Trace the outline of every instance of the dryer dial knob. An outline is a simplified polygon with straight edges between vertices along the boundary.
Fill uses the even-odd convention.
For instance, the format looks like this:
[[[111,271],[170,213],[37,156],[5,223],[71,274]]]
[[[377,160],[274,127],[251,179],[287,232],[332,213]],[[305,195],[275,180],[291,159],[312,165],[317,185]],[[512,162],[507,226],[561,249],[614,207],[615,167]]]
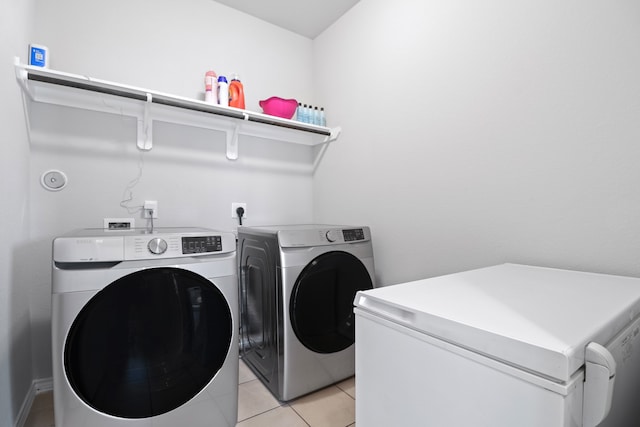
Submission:
[[[326,237],[329,242],[334,242],[338,240],[339,238],[339,231],[335,230],[330,230],[326,232]]]
[[[160,238],[154,238],[149,241],[147,246],[150,252],[153,254],[159,255],[164,253],[167,249],[167,245],[168,246],[166,241]]]

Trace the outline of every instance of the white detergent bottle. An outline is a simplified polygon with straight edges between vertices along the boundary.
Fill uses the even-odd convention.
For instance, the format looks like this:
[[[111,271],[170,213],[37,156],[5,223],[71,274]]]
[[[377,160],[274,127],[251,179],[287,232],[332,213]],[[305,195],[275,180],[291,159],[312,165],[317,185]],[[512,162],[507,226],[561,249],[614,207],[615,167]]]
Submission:
[[[218,76],[218,101],[219,105],[224,106],[229,106],[229,95],[228,84],[227,80],[225,76]]]

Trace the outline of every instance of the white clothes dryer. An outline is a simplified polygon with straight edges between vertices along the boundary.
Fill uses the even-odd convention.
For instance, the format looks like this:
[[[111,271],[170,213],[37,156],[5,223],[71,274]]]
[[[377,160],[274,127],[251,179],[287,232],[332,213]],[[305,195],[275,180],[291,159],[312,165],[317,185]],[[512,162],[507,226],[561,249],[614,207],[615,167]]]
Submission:
[[[364,226],[313,225],[239,227],[238,232],[238,247],[240,271],[241,350],[243,359],[279,401],[286,401],[355,375],[355,331],[353,301],[357,291],[374,288],[374,264],[370,230]]]
[[[52,336],[55,425],[67,427],[174,427],[235,426],[237,418],[238,363],[238,291],[235,235],[227,232],[191,228],[187,229],[157,229],[152,233],[142,230],[114,231],[95,229],[81,230],[56,238],[53,243],[52,317]]]

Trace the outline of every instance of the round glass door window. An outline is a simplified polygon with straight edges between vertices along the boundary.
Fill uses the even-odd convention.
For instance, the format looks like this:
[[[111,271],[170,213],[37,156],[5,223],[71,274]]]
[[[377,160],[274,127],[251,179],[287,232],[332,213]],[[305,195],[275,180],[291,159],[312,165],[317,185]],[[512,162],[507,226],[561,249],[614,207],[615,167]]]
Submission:
[[[122,418],[146,418],[166,413],[184,404],[206,387],[223,365],[232,340],[232,314],[224,297],[217,287],[203,277],[189,271],[173,268],[154,268],[136,272],[119,279],[96,294],[83,308],[71,326],[64,348],[64,364],[67,377],[73,389],[84,402],[99,412]]]
[[[357,291],[372,289],[372,281],[364,264],[352,254],[340,251],[335,251],[320,255],[305,267],[297,279],[293,289],[290,304],[290,316],[293,330],[301,343],[310,350],[319,353],[333,353],[345,349],[355,342],[355,317],[353,311],[353,302]]]

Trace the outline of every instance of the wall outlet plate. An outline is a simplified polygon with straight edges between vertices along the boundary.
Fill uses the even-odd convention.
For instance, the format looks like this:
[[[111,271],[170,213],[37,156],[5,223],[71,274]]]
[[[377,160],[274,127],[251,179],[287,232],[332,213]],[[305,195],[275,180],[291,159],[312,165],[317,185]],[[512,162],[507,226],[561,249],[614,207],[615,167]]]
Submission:
[[[156,201],[144,201],[143,210],[143,218],[151,218],[151,217],[148,211],[153,210],[153,219],[158,218],[158,202]]]
[[[231,218],[238,218],[237,211],[236,211],[238,207],[242,207],[244,209],[244,213],[242,217],[243,219],[247,218],[247,203],[241,202],[233,202],[231,206]]]

